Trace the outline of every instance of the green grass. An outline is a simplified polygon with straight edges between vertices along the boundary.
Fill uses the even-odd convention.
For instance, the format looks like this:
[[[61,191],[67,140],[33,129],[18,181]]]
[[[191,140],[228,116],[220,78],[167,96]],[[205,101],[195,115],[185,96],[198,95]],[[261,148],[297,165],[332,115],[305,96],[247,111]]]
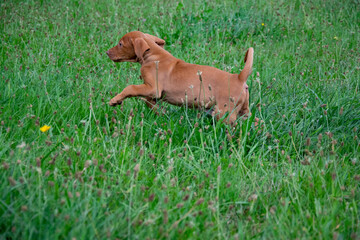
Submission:
[[[162,239],[242,239],[255,238],[278,239],[360,239],[360,148],[359,144],[360,114],[359,89],[360,69],[360,1],[256,1],[159,1],[132,1],[1,1],[0,16],[1,61],[0,100],[0,239],[7,239]],[[209,65],[235,73],[240,72],[245,51],[250,46],[255,48],[254,72],[249,79],[252,117],[233,128],[197,111],[161,103],[168,113],[158,117],[137,98],[127,99],[121,107],[112,108],[106,103],[127,85],[139,83],[140,65],[133,63],[114,64],[105,54],[125,33],[136,29],[166,39],[166,49],[175,56],[188,62]],[[254,128],[254,116],[263,121],[261,128]],[[44,124],[52,127],[44,134],[39,130]]]

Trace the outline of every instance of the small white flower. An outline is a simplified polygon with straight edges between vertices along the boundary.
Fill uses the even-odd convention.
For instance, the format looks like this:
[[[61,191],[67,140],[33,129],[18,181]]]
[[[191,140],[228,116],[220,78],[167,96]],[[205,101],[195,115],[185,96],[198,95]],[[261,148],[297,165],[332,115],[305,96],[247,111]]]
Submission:
[[[22,143],[16,146],[16,147],[21,149],[25,147],[27,145],[25,144],[27,143],[23,142]]]

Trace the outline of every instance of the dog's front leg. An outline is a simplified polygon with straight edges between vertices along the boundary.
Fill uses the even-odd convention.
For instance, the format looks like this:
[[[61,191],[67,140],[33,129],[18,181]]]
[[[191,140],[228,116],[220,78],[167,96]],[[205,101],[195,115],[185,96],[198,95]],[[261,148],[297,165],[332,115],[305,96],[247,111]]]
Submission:
[[[156,94],[156,89],[146,84],[142,84],[140,85],[130,85],[123,89],[123,91],[119,94],[110,100],[109,105],[111,106],[115,106],[121,104],[123,100],[129,97],[133,97],[140,96],[145,97],[154,98]]]

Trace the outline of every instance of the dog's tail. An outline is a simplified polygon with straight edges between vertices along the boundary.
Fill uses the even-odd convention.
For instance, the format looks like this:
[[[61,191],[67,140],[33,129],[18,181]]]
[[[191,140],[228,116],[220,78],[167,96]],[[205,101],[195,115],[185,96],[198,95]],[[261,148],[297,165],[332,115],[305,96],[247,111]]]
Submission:
[[[254,49],[251,46],[247,51],[244,59],[245,65],[245,66],[241,72],[238,76],[239,79],[241,83],[245,83],[247,79],[252,72],[253,58]]]

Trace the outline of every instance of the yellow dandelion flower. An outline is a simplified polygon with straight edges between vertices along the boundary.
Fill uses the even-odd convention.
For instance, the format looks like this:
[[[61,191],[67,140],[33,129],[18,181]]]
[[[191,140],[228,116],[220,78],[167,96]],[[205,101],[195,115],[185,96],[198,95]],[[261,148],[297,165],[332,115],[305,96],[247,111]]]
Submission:
[[[52,127],[45,125],[39,129],[41,130],[39,131],[44,132],[46,132]]]
[[[338,37],[336,36],[333,38],[336,40],[338,40]]]
[[[266,24],[262,23],[260,24],[263,26]]]

